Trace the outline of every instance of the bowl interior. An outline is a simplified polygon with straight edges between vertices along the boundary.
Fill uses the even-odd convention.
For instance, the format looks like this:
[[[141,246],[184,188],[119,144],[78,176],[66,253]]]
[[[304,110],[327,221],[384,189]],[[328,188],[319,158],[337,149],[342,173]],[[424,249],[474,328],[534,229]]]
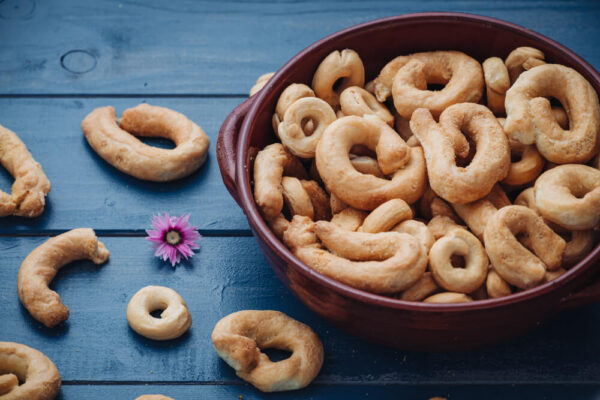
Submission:
[[[559,63],[573,68],[583,75],[600,94],[600,75],[581,58],[563,46],[541,35],[516,25],[490,18],[471,15],[450,13],[425,13],[392,17],[359,25],[334,34],[308,47],[284,65],[257,96],[243,124],[238,145],[238,164],[237,183],[247,216],[255,231],[271,244],[276,251],[296,264],[300,264],[269,230],[257,210],[252,196],[250,167],[252,163],[250,147],[261,149],[266,145],[276,141],[271,120],[279,95],[290,83],[303,83],[311,85],[313,75],[320,62],[332,51],[350,48],[358,52],[365,66],[366,82],[376,77],[383,66],[394,57],[422,51],[447,50],[459,50],[482,62],[489,57],[495,56],[505,59],[509,52],[520,46],[533,46],[544,52],[547,63]],[[587,269],[600,252],[600,246],[596,246],[592,253],[566,274],[549,284],[545,284],[509,297],[514,301],[566,283],[582,269]],[[492,299],[456,306],[443,304],[449,308],[476,307],[502,303],[503,299]],[[401,305],[403,301],[386,298],[385,303]],[[384,297],[363,293],[369,299]],[[321,282],[331,280],[317,274]],[[355,294],[360,291],[345,287]],[[423,303],[423,307],[438,306]],[[338,283],[335,287],[346,286]]]

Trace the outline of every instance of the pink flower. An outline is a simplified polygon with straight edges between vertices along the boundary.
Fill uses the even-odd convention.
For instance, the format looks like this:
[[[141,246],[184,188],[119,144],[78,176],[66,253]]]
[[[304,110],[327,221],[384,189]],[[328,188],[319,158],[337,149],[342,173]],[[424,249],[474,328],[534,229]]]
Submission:
[[[152,223],[154,229],[146,231],[148,235],[147,240],[152,242],[152,246],[156,249],[155,256],[162,258],[163,261],[169,260],[174,268],[181,260],[182,255],[186,260],[194,254],[193,250],[199,248],[197,241],[202,237],[197,231],[197,226],[192,227],[189,223],[190,214],[185,214],[179,217],[171,217],[166,212],[164,216],[156,215],[153,216]]]

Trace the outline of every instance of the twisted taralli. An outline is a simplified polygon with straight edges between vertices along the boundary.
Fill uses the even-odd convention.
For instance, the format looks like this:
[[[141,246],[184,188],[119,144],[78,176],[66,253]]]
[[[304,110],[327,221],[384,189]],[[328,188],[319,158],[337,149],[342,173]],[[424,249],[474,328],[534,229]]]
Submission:
[[[102,264],[107,261],[110,254],[102,242],[99,242],[93,230],[89,228],[78,228],[49,239],[31,252],[22,263],[18,275],[17,287],[19,297],[23,305],[34,318],[50,328],[55,326],[68,319],[69,315],[69,310],[62,302],[59,295],[48,286],[60,268],[67,264],[77,260],[88,259],[97,264]]]
[[[396,232],[368,233],[348,231],[331,222],[321,221],[314,223],[305,217],[295,216],[284,235],[284,241],[299,259],[318,272],[352,287],[374,293],[389,294],[396,293],[409,287],[421,277],[427,265],[427,250],[421,242],[410,235]],[[317,239],[318,238],[329,251],[322,249]]]
[[[245,310],[233,313],[221,319],[215,326],[212,333],[212,340],[215,350],[222,359],[235,370],[237,375],[263,392],[269,392],[295,390],[305,387],[316,377],[322,366],[324,355],[322,343],[311,328],[278,311]],[[273,362],[260,350],[274,348],[292,352],[290,358],[277,362]]]
[[[82,129],[88,142],[100,157],[113,166],[123,172],[139,179],[160,182],[176,180],[192,174],[205,162],[209,145],[209,138],[200,127],[179,112],[162,107],[141,104],[133,108],[124,111],[119,124],[113,107],[100,107],[88,114],[82,123]],[[173,141],[177,146],[173,149],[163,149],[147,145],[134,136],[149,137],[164,137]]]
[[[523,144],[535,144],[541,155],[548,160],[558,164],[586,162],[598,153],[600,146],[600,107],[597,93],[588,81],[572,68],[556,64],[545,64],[522,73],[507,93],[505,102],[507,117],[503,128],[509,137]],[[549,97],[557,98],[565,108],[569,118],[569,130],[563,130],[553,115]]]
[[[430,112],[425,109],[419,109],[414,112],[410,122],[411,128],[420,141],[425,155],[430,186],[437,195],[452,203],[468,203],[480,199],[490,192],[493,186],[507,175],[510,165],[510,150],[507,138],[498,122],[490,110],[483,106],[471,103],[461,103],[449,107],[441,114],[439,124],[435,122]],[[456,166],[455,137],[461,135],[462,131],[476,142],[476,152],[470,164],[466,168]]]
[[[25,145],[14,132],[0,125],[0,163],[15,178],[10,195],[0,190],[0,217],[12,215],[27,217],[38,217],[44,210],[45,198],[51,188],[51,184],[44,173],[40,164],[35,161]]]
[[[316,96],[324,100],[333,108],[337,110],[340,104],[340,94],[347,88],[353,86],[363,87],[365,80],[365,74],[364,67],[359,55],[354,50],[348,49],[340,51],[336,50],[328,55],[319,65],[313,77],[312,86]],[[340,81],[339,85],[335,84]]]
[[[419,199],[424,191],[426,182],[424,157],[421,147],[409,148],[394,130],[377,117],[370,116],[364,117],[349,116],[337,120],[327,128],[317,146],[316,159],[317,167],[323,181],[328,189],[345,203],[357,209],[370,210],[391,199],[400,198],[411,204]],[[390,180],[359,172],[353,167],[348,154],[353,146],[358,144],[365,145],[376,152],[381,172],[392,175]]]
[[[389,125],[393,127],[394,125],[394,117],[387,108],[382,104],[369,92],[357,86],[353,86],[344,90],[341,94],[340,99],[341,109],[345,116],[354,115],[358,116],[371,115],[376,115]]]
[[[185,302],[179,294],[170,288],[159,286],[146,286],[138,291],[131,299],[128,304],[126,314],[128,322],[132,329],[139,334],[147,338],[155,340],[169,340],[177,338],[184,334],[188,330],[191,325],[192,319]],[[155,318],[150,312],[161,310],[160,318]]]
[[[11,342],[0,342],[0,399],[5,400],[54,400],[58,395],[61,384],[61,378],[58,370],[52,361],[39,351],[25,345]]]

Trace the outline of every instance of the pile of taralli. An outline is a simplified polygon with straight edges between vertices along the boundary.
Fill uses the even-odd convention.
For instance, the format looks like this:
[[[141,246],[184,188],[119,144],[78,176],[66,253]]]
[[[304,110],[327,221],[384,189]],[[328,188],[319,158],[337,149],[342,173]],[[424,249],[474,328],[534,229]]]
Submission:
[[[254,199],[266,222],[297,258],[317,272],[357,289],[410,301],[453,303],[506,296],[554,280],[583,258],[595,247],[600,219],[600,109],[597,94],[588,81],[572,68],[544,62],[544,53],[532,47],[518,47],[504,60],[494,56],[481,63],[459,51],[432,51],[396,57],[386,65],[375,79],[365,84],[365,71],[359,54],[349,49],[331,52],[318,66],[310,87],[300,83],[290,84],[280,95],[273,117],[273,128],[281,143],[270,144],[256,154],[253,169]]]

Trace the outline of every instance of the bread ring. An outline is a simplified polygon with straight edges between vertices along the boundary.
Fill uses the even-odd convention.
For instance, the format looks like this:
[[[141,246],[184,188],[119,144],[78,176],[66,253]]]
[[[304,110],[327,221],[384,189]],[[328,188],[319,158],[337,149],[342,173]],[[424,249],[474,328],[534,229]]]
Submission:
[[[295,216],[284,236],[284,240],[287,245],[299,259],[320,273],[352,287],[374,293],[389,294],[396,293],[409,287],[421,277],[427,265],[427,255],[425,247],[416,239],[409,235],[395,232],[376,233],[376,234],[348,231],[331,222],[321,221],[314,223],[305,217]],[[322,249],[317,241],[318,237],[331,252]]]
[[[113,166],[123,172],[139,179],[160,182],[175,180],[190,175],[205,162],[209,145],[209,138],[200,127],[178,112],[162,107],[141,104],[124,112],[118,125],[114,107],[99,107],[86,116],[82,123],[82,129],[88,142],[100,157]],[[134,136],[151,137],[164,137],[173,141],[177,146],[173,149],[163,149],[147,145]]]
[[[538,215],[531,209],[521,206],[508,206],[500,209],[491,217],[486,226],[484,234],[485,248],[493,267],[499,275],[509,283],[522,289],[526,289],[535,286],[543,280],[546,269],[554,270],[560,267],[562,255],[566,244],[564,240],[550,229]],[[514,236],[519,233],[525,233],[529,236],[531,248],[535,255],[520,244]]]
[[[486,289],[487,293],[490,298],[497,298],[507,296],[512,294],[512,290],[506,281],[502,278],[498,274],[493,268],[488,271],[486,282]]]
[[[191,327],[192,319],[185,302],[181,296],[171,288],[160,286],[146,286],[138,291],[129,301],[126,312],[128,323],[133,330],[144,337],[155,340],[169,340],[177,338],[184,334]],[[160,318],[153,317],[150,312],[162,310]]]
[[[338,120],[331,124],[324,133],[317,147],[316,157],[317,167],[327,188],[344,202],[357,209],[372,210],[389,199],[400,198],[410,204],[421,197],[426,183],[424,159],[421,148],[409,148],[393,130],[378,118],[349,116]],[[354,169],[348,155],[354,144],[362,144],[376,150],[381,171],[385,174],[392,174],[391,180],[378,178],[372,175],[362,174]]]
[[[17,376],[11,373],[7,373],[9,374],[0,375],[0,396],[1,396],[11,391],[15,388],[19,386],[19,382]]]
[[[387,232],[402,221],[412,219],[413,213],[410,207],[404,200],[398,199],[391,199],[376,208],[365,218],[363,224],[358,230],[362,232],[372,233]]]
[[[450,230],[447,234],[436,241],[429,252],[429,264],[435,280],[441,287],[449,291],[464,293],[469,293],[474,291],[484,283],[486,278],[489,263],[488,258],[482,245],[476,237],[465,229],[456,228]],[[465,268],[455,268],[451,262],[451,258],[454,254],[465,257]]]
[[[301,164],[298,159],[288,152],[281,143],[275,143],[267,146],[257,154],[254,164],[254,195],[256,203],[266,219],[272,219],[278,217],[282,210],[284,202],[283,197],[283,191],[281,183],[283,174],[293,176],[304,179],[301,172],[306,175]]]
[[[272,311],[245,310],[233,313],[223,318],[216,324],[212,333],[212,340],[216,351],[221,358],[236,371],[237,375],[263,392],[294,390],[307,386],[318,374],[322,366],[324,355],[322,343],[310,327],[295,320],[280,312]],[[277,362],[271,362],[267,356],[260,349],[275,348],[292,352],[290,358]]]
[[[407,289],[402,292],[398,297],[399,299],[407,301],[420,301],[426,298],[436,292],[440,289],[434,280],[431,272],[427,271],[421,277],[417,282]]]
[[[286,110],[283,121],[279,125],[278,130],[278,134],[284,146],[293,154],[302,158],[314,158],[316,147],[324,131],[332,122],[336,120],[336,116],[332,108],[324,101],[318,98],[312,97],[298,99],[291,105]],[[307,136],[303,130],[302,122],[306,120],[311,120],[314,126],[310,136]]]
[[[58,395],[61,384],[61,378],[58,370],[52,361],[39,351],[25,345],[11,342],[0,342],[0,374],[7,372],[9,375],[16,375],[22,383],[21,385],[12,386],[12,390],[0,394],[1,400],[54,400]],[[14,383],[14,377],[7,378],[10,382]]]
[[[15,180],[12,186],[12,191],[10,195],[0,190],[0,217],[12,215],[27,217],[37,217],[44,211],[45,197],[51,189],[51,185],[43,171],[40,164],[36,162],[24,144],[15,133],[0,125],[0,164],[13,176]]]
[[[273,77],[275,73],[273,72],[269,72],[271,73],[266,73],[260,76],[252,87],[249,92],[250,97],[254,95],[264,87],[269,80]]]
[[[171,398],[163,395],[157,394],[155,395],[143,395],[137,398],[136,400],[175,400]]]
[[[281,121],[283,121],[286,110],[298,99],[310,97],[315,97],[314,91],[308,86],[304,84],[294,83],[286,87],[280,96],[276,105],[276,110],[273,116],[272,121],[274,131],[278,136],[278,127]],[[311,134],[314,128],[312,121],[307,121],[303,128],[304,134]]]
[[[518,47],[509,54],[505,61],[506,66],[510,76],[511,83],[514,83],[523,72],[539,65],[545,64],[544,59],[545,58],[543,52],[535,48],[523,46],[524,47]]]
[[[103,264],[108,258],[110,254],[102,242],[99,242],[93,230],[89,228],[78,228],[49,239],[29,253],[21,265],[18,275],[17,289],[19,297],[23,305],[35,319],[41,322],[46,326],[51,328],[68,319],[69,315],[69,310],[62,302],[58,294],[54,291],[50,290],[48,286],[60,268],[67,264],[77,260],[88,259],[97,264]]]
[[[340,93],[347,88],[351,86],[356,86],[363,87],[365,80],[365,73],[363,64],[358,54],[354,50],[348,49],[340,51],[335,50],[331,53],[321,62],[316,71],[313,78],[312,85],[316,96],[324,100],[334,109],[338,109],[340,104]],[[338,85],[335,84],[340,81]]]
[[[539,213],[545,218],[569,230],[583,230],[595,228],[600,223],[600,170],[583,165],[561,165],[543,173],[536,181],[535,188],[535,206]]]
[[[357,231],[363,223],[368,214],[364,211],[358,210],[350,207],[342,210],[338,213],[334,214],[330,222],[335,224],[344,229],[351,231]]]
[[[574,231],[570,232],[570,238],[567,242],[563,255],[562,261],[564,266],[569,267],[576,264],[588,254],[589,254],[597,242],[596,234],[594,230],[582,230],[580,231]]]
[[[478,102],[482,96],[484,84],[483,72],[479,63],[474,59],[461,52],[455,51],[437,51],[433,52],[426,52],[396,57],[385,66],[375,80],[375,93],[378,100],[383,103],[393,92],[395,108],[403,118],[410,120],[412,112],[418,108],[427,108],[437,117],[442,111],[450,105],[463,102]],[[446,85],[441,91],[427,91],[427,83]]]
[[[517,142],[511,142],[510,145],[511,158],[518,155],[521,158],[517,161],[511,162],[508,174],[501,182],[507,185],[518,186],[531,182],[537,178],[543,170],[545,162],[534,145],[523,145]]]
[[[394,117],[387,108],[382,104],[370,93],[368,91],[357,86],[354,86],[344,89],[340,96],[340,101],[341,109],[344,115],[347,116],[353,115],[361,117],[365,115],[374,115],[380,118],[385,122],[392,127],[394,126]]]
[[[424,223],[416,220],[409,219],[409,220],[404,221],[394,227],[392,231],[409,234],[419,240],[425,247],[428,253],[435,241],[435,237]]]
[[[311,200],[299,179],[292,177],[282,177],[281,183],[284,202],[289,210],[291,215],[301,215],[306,216],[313,220],[314,216],[314,209]]]
[[[483,240],[483,236],[486,224],[489,220],[496,212],[500,208],[510,205],[510,201],[500,186],[496,184],[492,189],[492,191],[484,198],[471,203],[463,204],[453,204],[453,208],[460,217],[468,226],[473,233],[478,237]]]
[[[470,302],[474,300],[465,294],[461,293],[447,292],[443,292],[441,293],[435,294],[425,299],[424,302],[429,303],[443,303],[441,304],[453,303]]]
[[[552,162],[559,164],[581,162],[586,162],[599,152],[600,146],[600,108],[597,94],[589,82],[574,69],[556,64],[546,64],[524,72],[508,91],[506,95],[506,107],[507,117],[504,128],[508,136],[524,144],[535,144],[542,156]],[[570,130],[566,131],[559,126],[551,110],[550,101],[545,97],[555,97],[560,101],[568,115]]]
[[[350,154],[349,156],[352,166],[359,172],[363,174],[368,174],[384,179],[386,178],[379,167],[377,160],[368,156],[357,156]]]
[[[411,128],[420,141],[424,151],[430,185],[437,195],[450,202],[462,204],[472,202],[481,198],[488,194],[496,182],[502,179],[507,175],[510,165],[510,151],[507,139],[501,127],[491,112],[486,107],[476,104],[464,103],[450,106],[440,115],[440,124],[436,123],[428,110],[422,109],[415,111],[411,120]],[[458,167],[455,161],[455,142],[452,137],[460,134],[464,132],[475,141],[477,148],[474,158],[466,168]]]
[[[321,188],[317,182],[310,180],[300,180],[303,188],[309,197],[313,207],[314,213],[314,221],[323,220],[330,220],[332,215],[330,205],[330,201],[325,191]]]
[[[510,80],[508,70],[502,59],[496,57],[492,57],[485,60],[482,65],[486,87],[487,106],[495,113],[502,114],[505,112],[505,108],[504,104],[506,91],[510,88]]]

